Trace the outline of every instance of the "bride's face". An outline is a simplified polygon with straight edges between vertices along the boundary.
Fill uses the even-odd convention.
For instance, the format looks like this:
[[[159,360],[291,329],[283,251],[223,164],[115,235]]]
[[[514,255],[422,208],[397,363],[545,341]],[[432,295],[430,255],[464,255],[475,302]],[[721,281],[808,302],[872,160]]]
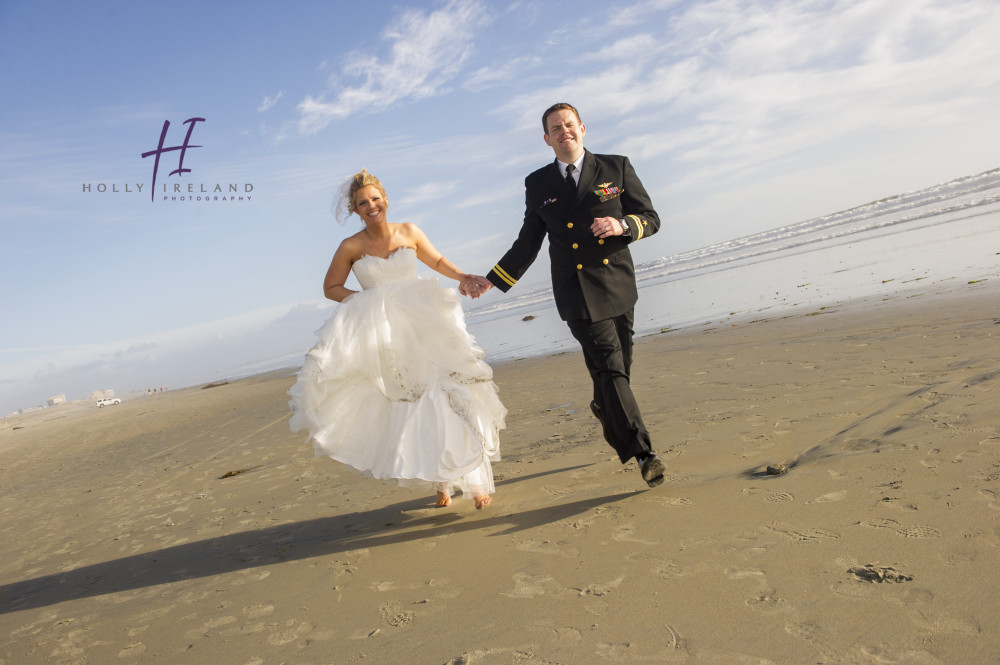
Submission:
[[[382,222],[386,220],[387,203],[380,190],[376,186],[364,186],[355,193],[355,208],[358,214],[365,223],[372,222]]]

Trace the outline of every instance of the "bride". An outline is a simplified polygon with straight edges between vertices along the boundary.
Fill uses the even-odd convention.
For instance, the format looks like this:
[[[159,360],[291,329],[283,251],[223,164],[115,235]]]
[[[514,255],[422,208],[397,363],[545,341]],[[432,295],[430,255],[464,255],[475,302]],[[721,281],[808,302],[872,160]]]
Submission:
[[[417,259],[444,276],[460,281],[467,276],[437,250],[418,226],[387,222],[388,203],[383,185],[364,169],[347,181],[335,211],[339,220],[355,213],[364,221],[365,229],[345,239],[334,254],[323,284],[326,297],[341,303],[334,315],[318,332],[318,342],[308,353],[296,383],[291,389],[292,431],[307,431],[317,456],[327,455],[377,479],[396,479],[402,484],[431,484],[437,490],[436,506],[450,506],[454,488],[474,497],[477,510],[489,505],[494,488],[491,461],[499,460],[499,435],[506,414],[482,351],[467,332],[458,293],[440,286],[437,279],[417,278]],[[363,288],[359,293],[344,286],[352,270]]]

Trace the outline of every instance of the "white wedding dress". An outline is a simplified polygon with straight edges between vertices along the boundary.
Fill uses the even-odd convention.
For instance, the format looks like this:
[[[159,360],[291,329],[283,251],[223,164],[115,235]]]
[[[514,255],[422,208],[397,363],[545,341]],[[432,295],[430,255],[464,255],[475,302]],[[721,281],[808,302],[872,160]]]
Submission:
[[[499,460],[499,435],[506,413],[483,353],[466,330],[458,291],[441,287],[437,279],[418,278],[416,250],[404,246],[386,258],[366,256],[355,262],[352,268],[363,289],[342,302],[333,317],[318,331],[319,342],[308,353],[296,383],[291,389],[292,431],[307,431],[317,456],[329,456],[373,478],[398,480],[402,484],[431,484],[450,494],[453,487],[475,497],[495,491],[490,461]]]

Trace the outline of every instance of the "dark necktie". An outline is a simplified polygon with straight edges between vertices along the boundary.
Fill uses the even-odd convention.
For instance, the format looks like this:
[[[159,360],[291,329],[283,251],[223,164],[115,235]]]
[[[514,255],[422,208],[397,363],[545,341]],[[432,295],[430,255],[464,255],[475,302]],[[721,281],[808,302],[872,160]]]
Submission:
[[[574,192],[577,188],[577,183],[574,178],[573,174],[576,169],[575,165],[569,164],[566,168],[566,182]]]

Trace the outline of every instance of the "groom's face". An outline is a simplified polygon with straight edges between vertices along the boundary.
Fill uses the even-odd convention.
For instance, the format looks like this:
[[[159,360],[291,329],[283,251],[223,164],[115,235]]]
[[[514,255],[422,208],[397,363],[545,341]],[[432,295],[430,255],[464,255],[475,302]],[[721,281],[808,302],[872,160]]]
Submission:
[[[564,163],[574,163],[583,151],[583,140],[586,129],[572,110],[562,109],[549,114],[546,120],[547,130],[543,140],[553,149],[557,158]]]

